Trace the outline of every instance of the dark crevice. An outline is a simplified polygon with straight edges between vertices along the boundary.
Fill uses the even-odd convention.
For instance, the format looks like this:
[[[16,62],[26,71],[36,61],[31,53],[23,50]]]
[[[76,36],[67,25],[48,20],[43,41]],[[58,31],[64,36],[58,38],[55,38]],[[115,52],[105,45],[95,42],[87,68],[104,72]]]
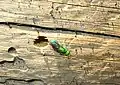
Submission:
[[[43,81],[40,79],[20,79],[8,78],[10,79],[6,79],[6,81],[12,80],[17,81],[22,81],[30,83],[29,82],[39,81]]]
[[[0,64],[11,63],[15,62],[13,61],[8,61],[4,60],[0,62]]]
[[[108,11],[109,13],[120,14],[120,12],[118,11]]]
[[[18,57],[16,57],[12,60],[14,61],[9,61],[5,60],[1,61],[0,64],[9,63],[13,63],[17,60],[19,60],[24,61],[24,60]]]
[[[8,53],[16,53],[17,52],[15,48],[14,47],[10,47],[8,50]]]
[[[47,37],[43,36],[38,36],[37,39],[34,39],[34,45],[36,45],[40,47],[43,47],[47,45],[48,44],[48,40]]]
[[[28,68],[25,62],[22,58],[17,57],[13,57],[15,58],[11,61],[4,60],[0,62],[0,69],[4,68],[9,69],[16,69],[23,70],[27,70]]]
[[[1,80],[2,78],[2,82],[0,79],[0,85],[1,84],[10,85],[22,84],[20,85],[26,84],[24,85],[28,84],[26,85],[32,85],[30,84],[34,85],[38,85],[39,82],[39,85],[47,85],[42,79],[34,78],[25,78],[27,79],[23,78],[24,79],[18,78],[12,78],[8,76],[0,76],[0,78]],[[37,83],[36,84],[36,82],[37,82]]]
[[[37,37],[39,38],[35,39],[34,44],[45,42],[48,42],[48,39],[45,39],[48,37],[43,36],[39,36]]]
[[[87,34],[96,35],[100,36],[111,37],[116,38],[120,38],[120,36],[119,35],[115,35],[102,33],[98,33],[85,31],[78,30],[74,30],[67,28],[58,28],[46,27],[35,25],[28,24],[13,22],[0,22],[0,24],[6,25],[10,26],[9,25],[24,26],[27,27],[32,27],[37,28],[34,30],[42,30],[42,29],[47,31],[48,29],[48,31],[61,32],[59,31],[63,32],[67,32],[65,33],[70,32],[78,34],[82,34],[80,33]]]

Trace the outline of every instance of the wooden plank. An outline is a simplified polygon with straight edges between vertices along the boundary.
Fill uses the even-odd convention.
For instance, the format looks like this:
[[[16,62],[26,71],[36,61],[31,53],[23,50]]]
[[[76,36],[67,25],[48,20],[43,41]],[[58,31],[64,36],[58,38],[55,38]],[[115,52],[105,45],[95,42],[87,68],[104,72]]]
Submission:
[[[59,0],[58,1],[58,2],[53,0],[45,1],[35,1],[37,0],[29,1],[15,1],[7,0],[5,1],[1,0],[0,3],[0,10],[1,14],[0,17],[0,21],[25,23],[28,24],[35,24],[40,26],[55,27],[63,27],[71,29],[83,30],[93,32],[104,33],[109,34],[113,34],[120,35],[119,26],[120,22],[119,17],[120,16],[119,9],[119,1],[103,1],[105,2],[99,1],[94,1],[90,3],[90,2],[81,1],[77,2],[83,4],[83,6],[79,5],[74,4],[76,3],[70,4],[68,3],[72,1],[69,1],[65,3]],[[98,4],[101,3],[102,3],[102,5]],[[109,3],[108,5],[106,4]],[[3,7],[4,5],[4,9]],[[88,5],[89,4],[91,5]]]
[[[58,40],[61,44],[65,45],[71,52],[70,58],[68,60],[67,56],[63,56],[54,51],[49,44],[44,47],[39,47],[34,45],[33,43],[34,39],[36,39],[38,35],[37,31],[24,30],[23,31],[23,27],[19,26],[20,27],[14,26],[10,29],[8,26],[2,25],[0,27],[0,56],[0,62],[1,62],[5,61],[7,61],[2,64],[0,63],[0,71],[1,77],[0,78],[4,79],[0,81],[1,82],[7,78],[8,78],[7,82],[12,83],[10,80],[9,82],[9,77],[7,77],[3,78],[2,76],[10,76],[12,79],[13,77],[12,81],[14,81],[13,84],[24,83],[22,84],[29,83],[24,79],[28,78],[33,79],[41,79],[50,84],[50,83],[60,85],[60,83],[64,84],[65,85],[72,82],[72,84],[73,85],[77,85],[74,83],[79,83],[77,84],[83,83],[83,85],[87,83],[87,84],[91,85],[101,83],[98,85],[109,84],[107,85],[119,83],[119,79],[117,80],[115,79],[119,78],[119,70],[120,62],[119,64],[120,44],[119,46],[120,39],[107,37],[84,35],[77,35],[77,37],[76,38],[74,33],[70,34],[58,33],[52,33],[42,32],[40,31],[39,35],[42,36],[46,36],[48,40],[54,39]],[[7,51],[9,47],[15,47],[17,52],[18,53],[8,53]],[[17,78],[18,80],[23,79],[21,82],[19,82],[13,78]],[[33,82],[32,83],[37,85],[36,80]],[[74,78],[76,79],[77,77],[77,80],[73,82]],[[17,58],[14,56],[18,55],[19,57]],[[19,63],[17,63],[18,61],[19,59]],[[11,63],[8,61],[12,61]],[[24,28],[27,29],[25,26]],[[94,80],[94,83],[90,83],[93,82]],[[45,54],[45,56],[42,55]],[[12,60],[15,59],[14,61]],[[83,81],[84,78],[84,83]]]
[[[113,37],[98,35],[94,35],[95,32],[115,35],[120,36],[119,26],[120,28],[120,12],[119,5],[120,5],[118,0],[78,0],[20,0],[0,0],[0,22],[13,22],[22,23],[41,26],[52,27],[56,28],[59,27],[64,28],[68,28],[74,30],[80,30],[89,32],[93,32],[93,34],[86,33],[78,33],[79,35],[75,33],[69,32],[71,33],[60,32],[62,33],[56,33],[52,31],[51,33],[44,30],[40,30],[38,34],[38,31],[31,31],[32,27],[21,26],[0,24],[0,81],[0,85],[10,85],[14,84],[25,85],[45,85],[47,84],[58,85],[111,85],[120,84],[119,80],[120,76],[120,50],[120,39],[118,36],[117,38]],[[34,41],[39,36],[43,36],[47,37],[48,41],[54,39],[65,46],[69,49],[71,53],[70,57],[61,55],[52,49],[48,42],[41,45],[47,44],[43,47],[39,45],[34,45]],[[17,53],[8,53],[8,48],[13,47],[16,49]]]

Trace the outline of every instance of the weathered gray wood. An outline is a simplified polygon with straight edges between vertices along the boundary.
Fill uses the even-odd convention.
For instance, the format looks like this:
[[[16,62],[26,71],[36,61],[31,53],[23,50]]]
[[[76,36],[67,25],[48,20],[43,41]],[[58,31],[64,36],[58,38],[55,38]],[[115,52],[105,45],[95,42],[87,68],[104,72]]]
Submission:
[[[1,0],[0,3],[0,13],[1,11],[0,21],[10,21],[23,23],[36,24],[41,26],[58,27],[65,27],[77,29],[82,30],[95,32],[99,32],[111,34],[115,34],[119,35],[119,26],[120,22],[119,17],[120,16],[119,9],[119,1],[115,0],[114,1],[102,0],[104,1],[98,0],[94,0],[90,1],[84,0],[74,0],[76,1],[68,0],[50,0],[46,1],[42,0],[34,0],[30,1],[25,0],[19,1],[13,0]]]
[[[46,82],[49,85],[81,85],[79,84],[86,85],[112,85],[119,84],[120,72],[120,47],[119,42],[120,44],[120,39],[118,38],[107,37],[82,34],[75,37],[75,33],[71,34],[57,33],[50,33],[39,31],[39,35],[37,31],[31,31],[29,27],[11,25],[12,28],[6,25],[0,25],[0,85],[12,85],[10,84],[18,85],[45,85]],[[119,18],[119,1],[117,0],[59,0],[0,0],[0,22],[6,21],[7,22],[16,22],[20,23],[33,24],[41,26],[54,27],[63,27],[71,29],[77,29],[92,32],[96,32],[109,34],[120,35],[119,26],[120,23]],[[44,47],[40,47],[33,44],[34,39],[36,39],[38,35],[41,36],[46,36],[48,40],[55,39],[64,45],[71,51],[71,55],[68,57],[60,55],[52,49],[49,44]],[[15,47],[17,52],[18,53],[8,53],[7,51],[9,47]]]
[[[11,85],[12,80],[14,84],[22,83],[23,82],[23,84],[28,85],[28,81],[24,81],[26,78],[35,79],[41,79],[45,82],[49,84],[55,85],[59,85],[61,84],[66,85],[68,82],[68,85],[72,84],[73,85],[83,83],[83,85],[91,85],[95,84],[100,83],[99,85],[106,85],[107,83],[112,84],[119,83],[119,56],[120,52],[119,49],[119,45],[120,39],[105,37],[99,37],[84,35],[77,35],[77,38],[73,36],[75,36],[75,34],[66,34],[52,33],[54,34],[44,32],[40,32],[39,35],[42,36],[46,36],[49,40],[53,39],[57,39],[59,42],[65,44],[63,45],[68,45],[67,47],[71,52],[71,54],[70,59],[64,56],[59,55],[58,53],[54,52],[51,46],[47,45],[44,47],[40,47],[33,45],[34,38],[35,39],[36,39],[38,35],[37,31],[22,30],[22,28],[17,26],[10,29],[8,26],[2,25],[0,27],[0,57],[0,72],[1,78],[4,78],[0,82],[4,82],[2,81],[5,80],[10,83],[8,84],[5,81],[4,84]],[[7,51],[10,46],[11,48],[11,46],[16,48],[17,53],[8,53]],[[34,80],[36,81],[30,82],[35,84],[36,85],[40,85],[38,84],[34,83],[38,81]],[[9,77],[14,78],[10,81],[9,82]],[[19,81],[22,77],[22,81],[20,83]],[[1,77],[3,76],[9,76],[7,77]],[[14,80],[16,78],[19,80]],[[18,58],[16,57],[14,56],[18,56]],[[45,54],[45,56],[42,55]],[[6,62],[3,61],[5,60]],[[8,80],[5,79],[7,78]],[[38,83],[40,82],[39,80]]]

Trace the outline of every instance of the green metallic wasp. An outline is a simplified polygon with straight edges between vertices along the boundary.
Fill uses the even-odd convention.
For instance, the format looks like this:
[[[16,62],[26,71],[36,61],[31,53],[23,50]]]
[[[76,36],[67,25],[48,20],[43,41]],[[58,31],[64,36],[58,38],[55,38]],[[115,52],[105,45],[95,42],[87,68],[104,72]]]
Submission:
[[[62,55],[69,56],[70,55],[70,51],[65,47],[64,47],[57,42],[57,40],[52,40],[51,39],[50,44],[54,50],[61,54]]]

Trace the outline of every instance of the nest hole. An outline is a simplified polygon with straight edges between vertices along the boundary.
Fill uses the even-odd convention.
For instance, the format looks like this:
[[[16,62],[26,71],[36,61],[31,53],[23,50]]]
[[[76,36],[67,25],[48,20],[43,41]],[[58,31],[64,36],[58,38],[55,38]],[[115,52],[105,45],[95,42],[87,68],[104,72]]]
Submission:
[[[14,47],[10,47],[8,50],[8,53],[16,53],[17,52],[15,48]]]
[[[47,45],[48,45],[48,41],[47,37],[43,36],[38,36],[37,39],[34,39],[34,45],[41,47],[43,47]]]

